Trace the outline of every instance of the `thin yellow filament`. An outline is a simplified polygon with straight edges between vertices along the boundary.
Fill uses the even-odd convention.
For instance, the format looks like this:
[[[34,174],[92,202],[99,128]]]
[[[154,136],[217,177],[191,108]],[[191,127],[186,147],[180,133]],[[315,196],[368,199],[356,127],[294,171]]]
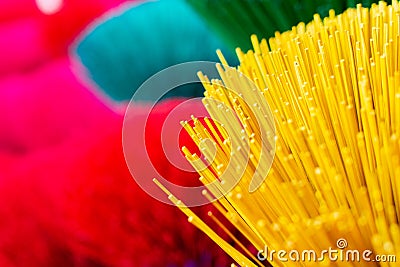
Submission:
[[[259,42],[256,36],[250,37],[255,51],[244,52],[236,50],[241,65],[236,69],[228,67],[222,53],[218,52],[222,65],[217,65],[222,81],[210,80],[200,72],[199,77],[206,89],[204,103],[212,118],[220,123],[215,127],[208,122],[203,124],[195,120],[193,128],[187,123],[182,124],[199,146],[204,139],[213,139],[214,146],[208,142],[202,150],[207,158],[206,164],[187,149],[182,149],[206,185],[221,176],[230,161],[245,162],[243,175],[234,189],[213,205],[260,251],[265,245],[274,250],[303,250],[312,249],[319,251],[335,246],[339,238],[346,238],[350,249],[366,250],[371,248],[375,254],[394,255],[400,260],[400,66],[400,6],[398,0],[394,0],[391,6],[381,2],[369,9],[358,6],[336,16],[333,11],[322,21],[318,15],[308,24],[301,23],[290,31],[276,34],[276,38]],[[259,163],[262,140],[267,139],[269,144],[276,138],[275,158],[271,170],[260,188],[250,194],[247,185],[263,163]],[[206,226],[187,208],[181,208],[191,218],[193,223],[200,228],[241,264],[247,257],[218,239],[214,231]],[[270,135],[273,131],[273,124],[267,120],[263,122],[257,121],[254,112],[264,112],[268,109],[254,92],[246,77],[250,78],[271,108],[276,129],[276,136],[261,136],[260,126]],[[249,141],[249,154],[240,153],[241,147],[232,147],[231,138],[225,131],[225,127],[233,127],[239,139],[246,137]],[[276,260],[270,263],[275,266],[302,266],[312,263],[296,262],[280,262]],[[234,125],[225,115],[226,106],[234,111],[240,123]],[[350,266],[357,263],[324,261],[319,264],[335,266]],[[367,266],[396,266],[396,263],[370,262]],[[210,194],[224,192],[224,186],[209,187]],[[253,104],[261,103],[257,109],[251,107],[242,99],[250,99]],[[236,88],[241,94],[234,94],[227,88]],[[207,153],[214,148],[218,148],[216,153]],[[360,261],[357,266],[367,265]],[[245,266],[258,265],[254,262]]]

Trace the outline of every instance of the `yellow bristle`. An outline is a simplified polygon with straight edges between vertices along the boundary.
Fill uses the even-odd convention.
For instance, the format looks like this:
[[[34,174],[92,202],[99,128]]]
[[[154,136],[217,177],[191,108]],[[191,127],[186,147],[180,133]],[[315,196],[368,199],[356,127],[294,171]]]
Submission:
[[[236,50],[241,64],[237,69],[229,67],[219,50],[218,54],[223,64],[217,66],[222,80],[209,81],[204,75],[198,74],[206,90],[204,103],[212,118],[218,122],[216,129],[209,122],[204,125],[195,121],[195,127],[183,124],[196,143],[215,137],[215,144],[203,143],[203,151],[209,161],[203,162],[184,149],[187,158],[199,172],[206,184],[220,178],[230,185],[237,183],[230,192],[229,186],[217,185],[210,189],[211,194],[225,193],[214,205],[243,235],[258,251],[267,246],[272,250],[314,250],[318,252],[330,248],[337,248],[337,239],[347,239],[349,250],[372,250],[374,255],[395,255],[398,262],[329,262],[327,258],[321,262],[270,261],[273,266],[300,266],[314,264],[329,266],[400,266],[400,101],[400,7],[398,1],[394,0],[391,6],[381,2],[369,9],[358,6],[336,16],[332,11],[323,21],[316,15],[308,25],[301,23],[290,31],[278,34],[268,42],[251,37],[255,52]],[[195,225],[205,232],[235,259],[249,259],[243,266],[262,265],[243,248],[244,254],[228,246],[188,211],[183,210],[196,221]],[[269,164],[263,154],[273,152],[275,156],[271,169],[257,190],[249,192],[254,174],[265,173]],[[231,161],[239,170],[228,167]],[[273,121],[267,118],[273,113]],[[236,175],[232,181],[226,179]],[[247,81],[248,77],[256,87]],[[222,133],[223,140],[216,133]],[[228,110],[234,111],[234,117]]]

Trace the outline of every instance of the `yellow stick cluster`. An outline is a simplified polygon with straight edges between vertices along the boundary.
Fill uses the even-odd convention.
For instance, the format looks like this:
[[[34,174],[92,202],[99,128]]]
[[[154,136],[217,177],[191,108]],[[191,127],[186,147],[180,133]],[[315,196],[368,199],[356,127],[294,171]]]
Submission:
[[[400,260],[400,56],[400,4],[395,0],[391,5],[381,2],[369,9],[359,6],[336,16],[333,12],[322,21],[318,15],[308,24],[301,23],[290,31],[279,34],[267,41],[251,37],[254,51],[243,52],[237,49],[240,65],[237,69],[229,67],[219,51],[222,65],[216,65],[222,80],[210,80],[200,72],[199,76],[206,88],[204,103],[216,125],[195,119],[193,127],[184,121],[184,126],[201,149],[205,160],[183,148],[184,153],[199,173],[203,182],[210,185],[204,196],[210,198],[233,187],[225,196],[214,202],[217,209],[260,251],[266,247],[272,250],[310,250],[321,251],[330,247],[337,248],[336,240],[343,238],[349,243],[347,249],[372,250],[374,255],[396,255],[397,262],[368,262],[331,261],[327,258],[319,262],[270,261],[273,266],[309,266],[313,265],[338,266],[400,266]],[[264,265],[237,239],[233,238],[238,245],[233,248],[189,209],[171,195],[170,197],[189,217],[192,222],[212,238],[241,266],[258,266]],[[256,191],[250,193],[249,186],[257,174],[267,174],[273,151],[275,155],[270,172]],[[217,225],[230,234],[229,230],[211,213]]]

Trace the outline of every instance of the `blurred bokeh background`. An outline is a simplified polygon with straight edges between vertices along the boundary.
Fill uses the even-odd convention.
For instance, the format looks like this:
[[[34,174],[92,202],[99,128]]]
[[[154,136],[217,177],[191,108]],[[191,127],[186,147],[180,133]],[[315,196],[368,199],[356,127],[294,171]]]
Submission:
[[[199,233],[176,208],[157,202],[147,195],[136,185],[127,168],[122,154],[121,133],[124,109],[136,86],[162,68],[187,60],[196,59],[210,60],[219,44],[215,37],[210,38],[210,47],[188,51],[181,57],[175,42],[166,40],[168,27],[179,32],[186,30],[186,39],[194,38],[196,34],[183,27],[184,12],[193,12],[183,2],[163,1],[163,6],[143,6],[134,1],[108,0],[1,0],[0,5],[0,266],[223,266],[229,263],[228,259],[218,248]],[[159,163],[165,175],[173,180],[183,176],[183,184],[190,184],[197,180],[194,174],[182,174],[161,157],[162,147],[154,146],[149,151]],[[152,115],[151,133],[160,136],[162,123],[169,111],[183,100],[174,98],[157,106]],[[206,28],[199,18],[188,15],[192,30],[198,27],[207,38]],[[181,6],[180,26],[170,18],[172,6]],[[144,115],[142,106],[137,106],[137,118],[139,122]],[[90,72],[82,63],[81,58],[88,67],[97,69]],[[166,27],[162,36],[160,26]],[[111,66],[106,60],[114,60]]]
[[[326,15],[330,7],[339,12],[348,6],[354,6],[358,1],[240,1],[166,0],[146,2],[129,0],[0,0],[0,267],[22,266],[229,266],[230,260],[219,248],[188,223],[185,217],[178,209],[158,202],[143,192],[133,180],[126,166],[122,152],[121,131],[124,113],[128,101],[140,84],[157,72],[169,66],[193,60],[218,61],[214,50],[221,49],[230,63],[235,64],[234,47],[250,48],[249,35],[256,32],[260,37],[271,37],[276,30],[286,30],[296,23],[310,20],[315,12]],[[150,117],[150,138],[159,139],[164,120],[172,109],[186,98],[203,95],[201,85],[180,88],[165,96]],[[155,141],[149,149],[149,154],[166,178],[182,185],[193,185],[198,183],[196,174],[181,171],[168,162],[159,143]],[[147,101],[155,98],[149,91],[142,104],[137,104],[136,120],[143,121]],[[184,133],[180,136],[182,145],[194,146]],[[204,213],[211,207],[204,207]]]

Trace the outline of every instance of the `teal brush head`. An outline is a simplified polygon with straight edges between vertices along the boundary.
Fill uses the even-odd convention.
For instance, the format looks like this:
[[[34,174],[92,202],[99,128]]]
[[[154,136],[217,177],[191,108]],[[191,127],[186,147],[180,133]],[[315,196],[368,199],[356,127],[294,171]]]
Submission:
[[[161,70],[175,64],[191,61],[218,61],[215,49],[221,49],[234,64],[236,60],[233,51],[229,51],[219,37],[212,31],[208,27],[197,13],[184,0],[159,0],[123,7],[107,16],[91,27],[86,32],[77,42],[73,52],[85,67],[88,75],[107,95],[117,101],[130,99],[133,94],[145,80]],[[200,84],[194,84],[179,87],[165,96],[202,96],[204,89]],[[148,92],[145,100],[153,100],[152,92]]]
[[[330,9],[334,9],[336,13],[340,13],[349,7],[353,7],[360,3],[364,6],[369,6],[373,3],[379,1],[363,0],[284,0],[192,0],[186,0],[197,12],[203,16],[209,25],[225,39],[231,48],[241,47],[244,51],[251,47],[250,36],[254,34],[261,38],[268,38],[273,36],[276,31],[284,32],[300,22],[309,22],[315,13],[319,13],[323,17],[327,16]]]

